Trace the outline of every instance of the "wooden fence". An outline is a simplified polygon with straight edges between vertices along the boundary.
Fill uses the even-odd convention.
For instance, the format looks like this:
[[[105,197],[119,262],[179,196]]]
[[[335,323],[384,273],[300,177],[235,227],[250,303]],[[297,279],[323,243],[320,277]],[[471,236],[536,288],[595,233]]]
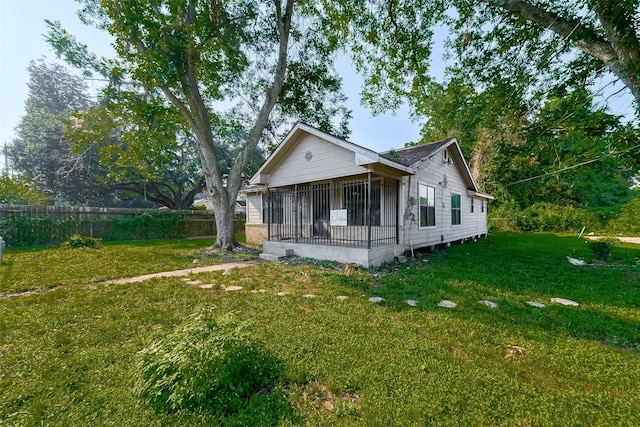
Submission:
[[[113,240],[133,240],[163,238],[215,236],[216,232],[213,210],[184,210],[176,211],[157,209],[138,209],[79,207],[4,205],[0,205],[0,234],[4,239],[8,247],[56,244],[64,241],[74,234],[101,238],[106,241]],[[244,234],[244,215],[236,215],[234,226],[236,234]]]

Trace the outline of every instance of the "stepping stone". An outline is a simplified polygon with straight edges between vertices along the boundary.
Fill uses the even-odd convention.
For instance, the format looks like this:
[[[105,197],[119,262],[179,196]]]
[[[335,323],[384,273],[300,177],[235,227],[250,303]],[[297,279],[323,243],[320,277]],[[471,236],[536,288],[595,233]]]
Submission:
[[[304,295],[303,296],[303,297],[308,298],[314,298],[317,296],[313,294],[306,294]]]
[[[238,291],[243,289],[243,287],[241,286],[230,286],[223,289],[226,291]]]
[[[377,303],[384,301],[384,298],[380,297],[371,297],[368,299],[370,302]]]
[[[230,269],[226,269],[223,274],[224,275],[231,275],[232,273]]]
[[[263,293],[267,292],[263,289],[259,289],[259,290],[254,289],[250,291],[252,292],[251,293],[255,294],[259,293]]]
[[[454,302],[449,300],[441,300],[437,305],[438,307],[449,308],[454,308],[458,305]]]
[[[279,292],[278,291],[277,296],[284,296],[288,293],[284,292]]]
[[[527,304],[533,307],[543,308],[547,306],[545,304],[533,301],[526,301]]]
[[[198,285],[202,283],[202,281],[200,280],[187,280],[186,283],[190,285]]]
[[[560,298],[551,298],[551,301],[567,306],[578,306],[580,305],[576,302],[568,299]]]
[[[417,305],[417,301],[415,300],[406,300],[406,302],[409,306],[414,307],[418,306]]]
[[[199,261],[199,259],[194,259],[193,262],[193,264],[197,264]]]
[[[587,263],[583,260],[577,259],[570,257],[567,256],[567,259],[570,264],[577,266],[585,266],[586,264]]]
[[[498,304],[494,302],[486,300],[481,300],[478,302],[492,308],[497,308],[498,306]]]
[[[349,297],[348,296],[340,295],[335,297],[337,298],[336,299],[343,301],[349,299]]]
[[[213,288],[213,284],[206,284],[198,286],[202,289],[209,289]]]

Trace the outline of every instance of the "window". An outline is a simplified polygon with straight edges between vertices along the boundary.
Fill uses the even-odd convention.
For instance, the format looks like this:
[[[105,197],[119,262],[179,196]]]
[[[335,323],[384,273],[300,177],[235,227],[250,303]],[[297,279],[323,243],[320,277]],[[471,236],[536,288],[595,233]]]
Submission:
[[[281,193],[277,192],[269,192],[262,195],[262,208],[263,206],[262,219],[264,224],[279,224],[283,223],[284,210],[283,207],[283,198]]]
[[[368,182],[350,182],[343,184],[343,204],[342,208],[347,210],[347,221],[348,225],[368,225],[368,214],[367,210],[368,192]],[[371,225],[380,226],[381,202],[381,183],[378,179],[372,182],[371,197],[371,213],[372,221]]]
[[[475,200],[474,198],[470,198],[470,212],[473,213],[474,213],[474,200]]]
[[[420,217],[419,219],[421,227],[430,226],[435,226],[435,188],[433,187],[420,184],[419,189]]]
[[[484,213],[484,199],[482,199],[481,202],[481,212]]]
[[[459,194],[451,194],[451,221],[452,225],[457,225],[461,224],[461,207],[460,202],[461,198]]]

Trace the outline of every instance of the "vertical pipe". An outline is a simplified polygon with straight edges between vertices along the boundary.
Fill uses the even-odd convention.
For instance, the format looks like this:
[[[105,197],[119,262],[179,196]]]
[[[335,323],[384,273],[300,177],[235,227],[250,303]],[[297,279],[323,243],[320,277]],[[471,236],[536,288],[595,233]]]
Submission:
[[[369,169],[367,179],[368,179],[367,190],[367,198],[366,203],[367,207],[366,214],[367,212],[368,234],[368,238],[367,245],[368,249],[372,248],[371,247],[372,231],[372,212],[371,208],[372,184],[372,179],[371,172]]]

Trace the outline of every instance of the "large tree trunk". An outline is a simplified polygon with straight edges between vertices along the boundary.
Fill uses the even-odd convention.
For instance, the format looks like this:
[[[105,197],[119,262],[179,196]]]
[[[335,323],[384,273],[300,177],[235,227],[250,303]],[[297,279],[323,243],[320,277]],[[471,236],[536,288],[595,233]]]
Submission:
[[[234,230],[235,208],[235,196],[232,202],[228,203],[213,203],[216,226],[216,234],[217,232],[215,247],[216,247],[231,251],[239,245],[235,237]]]

